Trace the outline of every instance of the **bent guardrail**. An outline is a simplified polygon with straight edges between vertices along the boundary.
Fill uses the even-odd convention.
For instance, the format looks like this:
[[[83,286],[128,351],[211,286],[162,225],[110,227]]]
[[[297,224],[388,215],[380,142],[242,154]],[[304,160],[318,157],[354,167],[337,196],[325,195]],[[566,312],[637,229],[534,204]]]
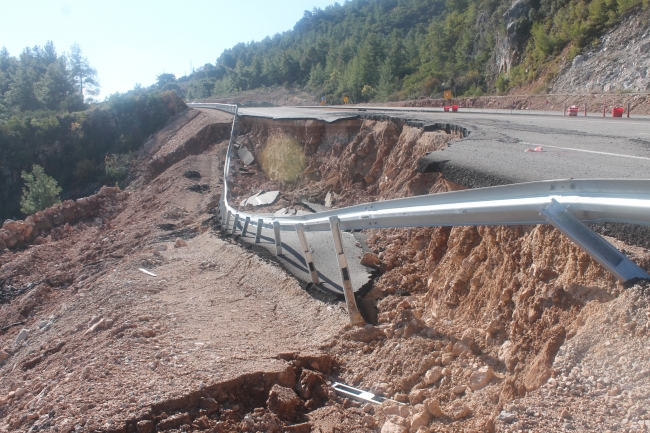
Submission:
[[[615,222],[650,225],[650,180],[618,180],[614,179],[554,180],[475,189],[374,202],[301,216],[278,216],[247,213],[236,209],[228,203],[228,177],[232,152],[232,146],[238,112],[237,107],[225,104],[187,104],[193,107],[219,109],[234,114],[230,141],[224,166],[224,186],[220,208],[223,227],[228,230],[233,217],[232,234],[239,228],[245,236],[249,226],[256,226],[256,243],[259,239],[262,228],[273,229],[277,254],[282,254],[281,231],[294,231],[298,234],[306,263],[315,285],[319,283],[305,233],[315,231],[332,231],[348,310],[352,324],[364,323],[356,307],[345,255],[340,238],[340,230],[359,230],[363,229],[448,226],[551,224],[563,233],[623,282],[636,278],[650,279],[649,275],[599,235],[591,230],[585,223]]]

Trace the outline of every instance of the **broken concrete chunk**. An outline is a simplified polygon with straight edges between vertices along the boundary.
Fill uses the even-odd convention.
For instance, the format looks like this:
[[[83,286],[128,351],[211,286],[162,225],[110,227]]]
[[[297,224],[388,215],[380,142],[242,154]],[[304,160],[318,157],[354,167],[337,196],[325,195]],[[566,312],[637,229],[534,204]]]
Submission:
[[[346,333],[347,338],[353,341],[365,342],[367,343],[375,340],[382,339],[385,335],[382,329],[369,324],[361,328],[356,328],[351,330]]]
[[[382,427],[381,432],[382,433],[406,433],[407,429],[403,426],[394,423],[389,420],[387,420]]]
[[[424,406],[429,413],[433,416],[437,418],[442,417],[443,413],[439,403],[438,400],[434,399],[428,399],[424,401]]]
[[[424,379],[424,383],[428,386],[433,384],[437,382],[443,375],[442,370],[440,367],[436,366],[429,370],[425,375]]]
[[[400,405],[393,402],[387,402],[382,405],[382,411],[387,417],[392,415],[401,417],[406,418],[410,416],[410,412],[408,408],[404,405]]]
[[[319,212],[323,212],[328,210],[325,206],[317,204],[310,202],[307,200],[302,200],[302,204],[304,205],[311,210],[316,213]]]
[[[456,385],[452,390],[453,393],[459,395],[464,393],[467,387],[464,385]]]
[[[244,146],[242,145],[238,150],[237,152],[240,159],[245,165],[249,165],[254,162],[254,157],[250,151]]]
[[[264,206],[273,204],[279,196],[279,191],[272,191],[270,192],[261,192],[254,195],[246,199],[246,204],[250,204],[254,206]]]
[[[332,199],[333,201],[332,193],[330,192],[328,192],[325,198],[325,207],[330,208],[332,207]]]
[[[411,423],[411,432],[416,432],[419,428],[428,426],[428,425],[431,420],[431,415],[428,411],[423,411],[413,416]]]

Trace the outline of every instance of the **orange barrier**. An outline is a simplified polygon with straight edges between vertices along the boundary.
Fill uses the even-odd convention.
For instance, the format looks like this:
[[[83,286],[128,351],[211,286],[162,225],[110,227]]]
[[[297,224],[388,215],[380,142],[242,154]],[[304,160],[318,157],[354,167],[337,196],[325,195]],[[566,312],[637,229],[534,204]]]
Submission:
[[[623,107],[613,107],[612,110],[612,117],[623,117],[624,109]]]
[[[452,111],[453,112],[458,112],[458,105],[454,105],[451,107]]]

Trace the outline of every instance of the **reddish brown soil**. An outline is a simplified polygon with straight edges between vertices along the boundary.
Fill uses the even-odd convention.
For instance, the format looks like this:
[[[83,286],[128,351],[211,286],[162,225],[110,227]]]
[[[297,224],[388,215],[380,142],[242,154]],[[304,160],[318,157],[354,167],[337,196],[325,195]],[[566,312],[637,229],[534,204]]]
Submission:
[[[385,409],[386,431],[418,430],[422,425],[423,431],[479,431],[495,429],[496,416],[506,404],[540,388],[552,376],[556,352],[579,331],[595,305],[606,304],[620,295],[623,289],[601,266],[550,226],[474,227],[378,230],[369,233],[368,245],[377,255],[373,260],[380,274],[366,300],[377,302],[380,326],[360,332],[351,330],[330,342],[330,353],[344,361],[340,377],[347,383],[411,403],[407,411],[398,415],[393,407]],[[301,196],[321,203],[328,192],[333,193],[335,207],[376,200],[461,189],[434,173],[417,173],[417,159],[427,152],[439,150],[453,137],[440,132],[426,133],[398,122],[366,120],[334,127],[310,122],[258,122],[241,130],[250,149],[259,155],[270,137],[296,138],[303,146],[309,166],[293,185],[269,180],[257,172],[244,195],[265,187],[282,188],[286,202],[276,206],[297,205]],[[646,269],[650,269],[650,255],[643,249],[609,239]],[[485,387],[467,388],[481,367],[488,367],[495,374]],[[426,380],[427,371],[438,368],[441,376],[431,384]]]
[[[34,429],[65,431],[264,431],[371,431],[394,432],[522,430],[556,426],[526,412],[526,404],[536,414],[553,376],[562,379],[556,399],[571,397],[559,407],[575,412],[594,396],[587,386],[573,388],[577,376],[597,367],[570,370],[589,345],[572,342],[595,341],[586,324],[596,324],[601,334],[615,339],[620,325],[635,332],[629,343],[637,352],[618,350],[625,357],[620,366],[645,362],[641,341],[649,336],[644,290],[626,291],[584,253],[548,226],[380,230],[367,233],[379,275],[365,300],[378,305],[379,326],[349,329],[342,304],[327,304],[311,298],[286,272],[218,234],[214,208],[218,201],[229,118],[219,113],[188,111],[151,139],[141,154],[138,177],[125,194],[111,189],[92,199],[102,204],[54,228],[40,228],[0,254],[0,285],[10,301],[0,307],[0,325],[6,328],[0,338],[0,429],[19,432]],[[341,123],[246,121],[239,126],[245,142],[257,155],[271,137],[296,140],[304,153],[305,169],[293,183],[269,179],[259,168],[235,166],[237,174],[232,177],[233,202],[261,189],[282,189],[283,196],[275,207],[297,206],[305,198],[322,204],[328,192],[334,196],[334,206],[462,188],[435,175],[417,173],[417,157],[444,147],[454,136],[439,132],[425,132],[396,121],[345,121]],[[335,379],[394,398],[406,405],[363,406],[335,396],[328,384]],[[613,241],[643,267],[650,269],[647,251]],[[615,425],[606,418],[620,414],[610,411],[584,430]],[[519,421],[497,419],[503,408],[516,412]],[[644,421],[642,410],[627,413],[626,423]],[[200,171],[201,179],[185,179],[186,170]]]
[[[245,416],[258,408],[253,422],[266,422],[265,430],[278,431],[291,424],[310,421],[315,426],[323,419],[323,432],[333,423],[329,411],[303,416],[328,402],[332,409],[341,404],[322,387],[334,367],[329,357],[303,358],[300,362],[283,353],[315,353],[346,321],[341,306],[325,304],[308,296],[295,281],[276,266],[219,237],[209,227],[220,191],[221,160],[227,141],[204,143],[221,138],[213,131],[226,130],[229,119],[213,112],[185,114],[153,139],[147,149],[152,161],[169,160],[170,155],[179,160],[157,175],[146,157],[140,168],[153,180],[139,179],[142,185],[95,219],[72,221],[60,229],[41,231],[42,244],[0,253],[0,284],[26,290],[0,307],[1,326],[12,325],[0,337],[0,431],[26,431],[36,425],[43,430],[70,431],[135,431],[138,422],[154,422],[159,431],[176,429],[186,424],[197,430],[244,431]],[[274,383],[295,389],[306,374],[316,377],[303,386],[295,417],[284,418],[263,408]],[[356,413],[352,407],[336,411],[337,424],[362,427],[365,413]],[[187,169],[201,172],[200,183],[211,185],[208,192],[196,193],[187,188],[198,180],[182,177]],[[26,340],[16,339],[25,328]],[[202,401],[213,397],[218,405]],[[155,277],[140,271],[141,267],[153,273]],[[310,398],[308,389],[319,395]]]

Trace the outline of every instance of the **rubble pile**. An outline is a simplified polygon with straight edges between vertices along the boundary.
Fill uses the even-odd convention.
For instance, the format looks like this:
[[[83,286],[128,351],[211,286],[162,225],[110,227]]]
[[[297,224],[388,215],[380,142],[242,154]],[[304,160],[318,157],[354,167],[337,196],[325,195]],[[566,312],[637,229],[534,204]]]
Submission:
[[[118,187],[103,187],[97,194],[74,201],[68,200],[42,211],[29,216],[24,220],[5,220],[0,231],[0,251],[7,248],[11,249],[20,248],[31,243],[42,244],[65,235],[70,229],[70,224],[83,220],[92,225],[101,225],[120,211],[122,207],[120,203],[125,201],[128,196],[128,192],[122,192]]]

